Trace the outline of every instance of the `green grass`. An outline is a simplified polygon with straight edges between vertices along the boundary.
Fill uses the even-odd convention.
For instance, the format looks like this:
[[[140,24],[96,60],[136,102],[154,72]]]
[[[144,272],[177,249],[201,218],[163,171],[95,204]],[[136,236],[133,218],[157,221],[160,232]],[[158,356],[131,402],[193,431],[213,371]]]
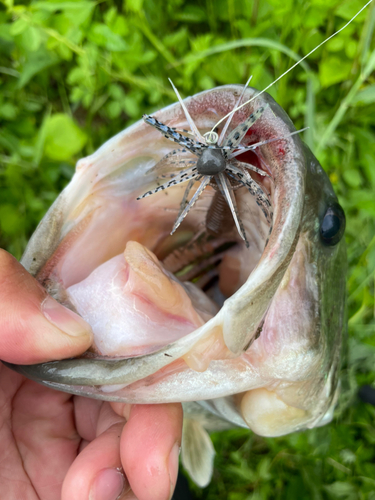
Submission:
[[[243,83],[253,74],[252,86],[262,89],[323,40],[346,23],[364,4],[366,0],[205,0],[136,0],[95,2],[91,0],[14,2],[5,0],[0,10],[0,245],[20,257],[28,239],[46,210],[71,177],[77,159],[91,153],[107,139],[141,117],[176,100],[166,78],[171,77],[184,96],[226,83]],[[375,45],[374,41],[375,1],[346,29],[273,87],[270,92],[291,117],[297,127],[310,126],[304,137],[328,173],[347,215],[349,348],[343,371],[343,397],[334,422],[326,427],[281,438],[263,439],[241,430],[214,435],[217,454],[214,482],[203,491],[195,489],[198,498],[239,500],[260,499],[375,499],[375,410],[355,399],[358,385],[375,383],[375,314],[374,293],[375,271]]]

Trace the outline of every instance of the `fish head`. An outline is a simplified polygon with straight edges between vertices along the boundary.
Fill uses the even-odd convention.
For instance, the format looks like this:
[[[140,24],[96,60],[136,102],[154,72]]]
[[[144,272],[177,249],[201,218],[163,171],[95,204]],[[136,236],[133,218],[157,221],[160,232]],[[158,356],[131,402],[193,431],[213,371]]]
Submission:
[[[172,151],[178,164],[181,153],[158,131],[143,122],[138,122],[111,139],[92,155],[79,161],[71,182],[59,196],[34,233],[22,259],[23,264],[58,301],[76,311],[92,325],[95,339],[92,349],[79,358],[14,368],[27,376],[56,389],[100,399],[133,403],[184,402],[197,419],[209,412],[232,424],[248,427],[260,435],[276,436],[326,423],[331,419],[339,384],[338,378],[344,321],[346,256],[343,236],[345,219],[327,176],[314,156],[297,135],[289,135],[296,130],[288,116],[268,94],[264,93],[233,114],[231,130],[242,123],[261,106],[265,108],[263,115],[249,130],[241,144],[259,146],[238,156],[240,162],[254,165],[268,175],[254,177],[264,191],[269,192],[273,211],[272,232],[257,199],[245,187],[232,183],[238,206],[250,245],[248,249],[230,221],[226,219],[213,186],[209,186],[173,236],[170,232],[179,210],[185,187],[178,184],[142,200],[136,198],[161,181],[157,163]],[[229,85],[200,93],[183,101],[202,135],[211,130],[219,120],[233,109],[243,86]],[[155,112],[158,121],[176,129],[189,128],[179,103]],[[207,235],[208,220],[219,218],[216,235]],[[248,87],[244,95],[244,102],[257,95],[257,90]],[[174,174],[167,170],[162,172],[164,179]]]

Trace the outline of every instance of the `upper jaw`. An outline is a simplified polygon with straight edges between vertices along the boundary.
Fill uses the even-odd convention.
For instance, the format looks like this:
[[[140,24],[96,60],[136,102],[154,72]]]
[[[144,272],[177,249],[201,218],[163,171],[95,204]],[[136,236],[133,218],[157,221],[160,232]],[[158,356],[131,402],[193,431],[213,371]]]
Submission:
[[[186,354],[197,343],[217,328],[222,329],[224,343],[233,355],[239,356],[251,343],[291,260],[298,241],[304,200],[304,187],[306,167],[302,144],[298,137],[294,136],[259,147],[258,152],[268,166],[273,179],[274,227],[268,244],[258,264],[247,281],[224,305],[217,315],[194,332],[159,351],[139,358],[110,360],[92,359],[68,360],[31,368],[29,373],[36,378],[75,385],[128,384],[149,376]],[[94,154],[78,162],[77,171],[71,182],[56,201],[34,234],[22,259],[23,266],[42,281],[56,297],[63,300],[63,289],[113,255],[122,252],[126,235],[119,236],[109,252],[99,251],[85,258],[85,262],[77,262],[78,250],[90,233],[101,230],[102,240],[106,240],[106,231],[112,231],[111,221],[115,224],[122,224],[137,195],[151,179],[145,175],[146,171],[171,149],[170,143],[141,121],[109,141]],[[185,101],[191,115],[202,133],[214,126],[216,121],[233,108],[241,87],[237,86],[226,86],[199,94]],[[260,106],[269,103],[269,107],[252,131],[251,143],[286,136],[295,129],[288,117],[270,97],[264,94],[236,114],[233,120],[233,127]],[[186,122],[178,103],[155,113],[159,120],[172,126],[186,128]],[[256,91],[250,87],[245,94],[244,100],[251,98]],[[166,231],[170,222],[167,216],[160,231]],[[157,234],[150,238],[149,246],[154,245]],[[139,227],[145,222],[140,216]]]

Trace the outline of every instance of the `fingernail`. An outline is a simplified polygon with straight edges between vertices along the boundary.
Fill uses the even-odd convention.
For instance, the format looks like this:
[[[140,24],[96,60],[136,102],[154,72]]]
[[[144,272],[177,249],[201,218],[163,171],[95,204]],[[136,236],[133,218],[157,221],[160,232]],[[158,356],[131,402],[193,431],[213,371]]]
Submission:
[[[179,463],[179,459],[180,447],[178,443],[175,443],[170,453],[168,461],[168,467],[170,482],[170,493],[169,500],[171,500],[174,492],[177,480],[178,471]]]
[[[104,469],[97,475],[92,486],[90,490],[89,496],[89,500],[117,500],[123,492],[128,485],[126,480],[123,474],[119,471],[115,469]]]
[[[52,323],[68,335],[75,337],[91,334],[91,329],[88,323],[87,323],[78,315],[72,311],[60,304],[54,299],[49,296],[42,302],[42,311],[47,320]]]

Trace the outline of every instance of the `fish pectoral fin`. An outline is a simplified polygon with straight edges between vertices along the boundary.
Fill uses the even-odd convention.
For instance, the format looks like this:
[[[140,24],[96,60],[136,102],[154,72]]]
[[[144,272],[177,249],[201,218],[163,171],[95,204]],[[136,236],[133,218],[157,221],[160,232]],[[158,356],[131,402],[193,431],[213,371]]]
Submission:
[[[210,482],[212,477],[215,452],[211,439],[208,433],[204,428],[201,423],[194,419],[190,418],[184,418],[182,438],[182,446],[181,457],[183,466],[189,474],[192,480],[201,488],[206,487]]]

